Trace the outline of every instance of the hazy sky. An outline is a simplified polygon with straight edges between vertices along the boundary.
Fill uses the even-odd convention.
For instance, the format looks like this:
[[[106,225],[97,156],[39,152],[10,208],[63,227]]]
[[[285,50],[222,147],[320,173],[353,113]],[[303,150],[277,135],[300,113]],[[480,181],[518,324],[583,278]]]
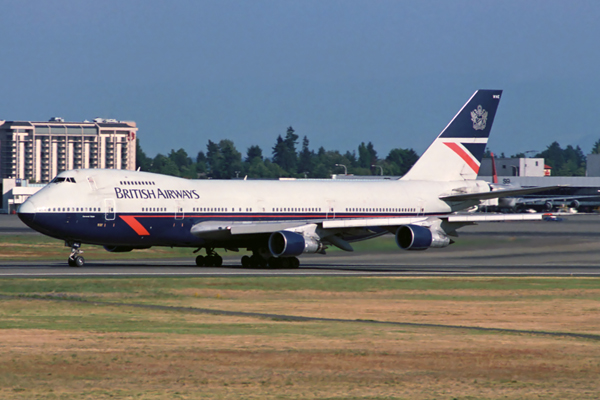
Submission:
[[[376,1],[195,0],[37,1],[0,0],[0,120],[46,120],[56,115],[73,122],[98,117],[137,121],[141,145],[149,156],[183,147],[194,159],[199,150],[205,151],[208,140],[232,139],[244,156],[248,147],[257,143],[269,157],[276,138],[291,125],[301,137],[309,137],[311,149],[355,150],[362,141],[372,141],[381,158],[394,147],[413,148],[421,154],[477,88],[504,89],[489,145],[492,151],[510,154],[530,150],[543,151],[553,140],[565,145],[580,145],[586,154],[599,138],[600,94],[600,1],[483,1]]]

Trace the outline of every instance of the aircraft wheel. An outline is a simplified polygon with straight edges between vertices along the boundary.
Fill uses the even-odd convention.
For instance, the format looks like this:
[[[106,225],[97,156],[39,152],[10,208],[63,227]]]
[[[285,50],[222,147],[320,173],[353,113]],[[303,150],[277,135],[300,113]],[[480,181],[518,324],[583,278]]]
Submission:
[[[215,256],[213,256],[213,266],[216,267],[221,267],[223,263],[223,260],[221,256],[217,255]]]
[[[249,256],[245,255],[241,258],[241,263],[242,267],[246,268],[250,268],[251,266],[251,259]]]
[[[296,257],[292,257],[290,260],[290,267],[294,269],[295,269],[299,268],[300,264],[300,262],[298,258]]]
[[[268,260],[268,264],[269,268],[274,269],[282,268],[281,267],[281,260],[278,258],[274,257],[270,257]]]
[[[216,257],[209,255],[204,258],[204,266],[210,267],[214,266],[215,261],[214,258]]]
[[[74,265],[72,266],[79,267],[83,267],[85,263],[85,261],[84,257],[80,256],[77,256],[74,261]]]
[[[75,267],[76,265],[75,260],[69,257],[68,260],[68,265],[71,267]]]
[[[291,266],[291,259],[286,257],[280,259],[280,268],[287,269],[289,269]]]
[[[258,261],[259,256],[255,255],[252,255],[250,258],[250,267],[253,268],[258,268],[259,264],[259,259]]]
[[[250,257],[251,265],[252,268],[262,268],[265,266],[266,262],[262,257],[256,254],[255,254]]]
[[[198,255],[195,260],[196,265],[200,267],[204,266],[205,264],[205,260],[204,256],[200,255]]]

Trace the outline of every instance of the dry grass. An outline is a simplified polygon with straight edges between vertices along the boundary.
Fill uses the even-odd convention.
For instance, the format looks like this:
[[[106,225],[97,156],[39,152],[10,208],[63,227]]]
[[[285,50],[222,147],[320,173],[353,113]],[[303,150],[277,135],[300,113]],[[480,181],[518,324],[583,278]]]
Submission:
[[[175,398],[285,398],[346,398],[350,397],[427,399],[432,398],[595,398],[600,388],[597,377],[600,372],[598,344],[563,340],[525,337],[467,336],[426,330],[402,332],[386,327],[363,333],[362,337],[347,339],[336,338],[315,340],[301,335],[285,337],[244,336],[240,337],[217,336],[208,338],[190,335],[97,334],[72,332],[0,330],[0,340],[3,344],[1,374],[2,398]]]
[[[107,398],[164,399],[240,399],[339,399],[343,398],[380,399],[597,399],[600,392],[600,341],[538,335],[397,326],[362,323],[320,322],[298,322],[142,309],[137,308],[14,298],[0,302],[0,328],[0,345],[0,399],[102,399]],[[204,288],[167,289],[174,296],[162,298],[156,303],[196,307],[353,319],[367,319],[549,331],[600,333],[600,289],[583,289],[514,291],[469,289],[419,290],[392,290],[353,292],[304,289],[291,291],[214,289]],[[116,293],[97,295],[111,301],[119,300]],[[21,323],[29,329],[13,327]],[[54,329],[38,329],[44,324]]]

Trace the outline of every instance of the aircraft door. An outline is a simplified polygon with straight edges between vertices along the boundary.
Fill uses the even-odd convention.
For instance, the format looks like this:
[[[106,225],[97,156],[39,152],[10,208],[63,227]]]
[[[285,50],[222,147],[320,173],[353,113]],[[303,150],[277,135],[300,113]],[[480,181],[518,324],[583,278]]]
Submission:
[[[424,209],[425,205],[425,201],[421,198],[418,198],[417,201],[417,217],[422,216],[423,216],[425,211]]]
[[[335,217],[335,200],[328,200],[327,202],[326,219],[334,219]]]
[[[116,208],[114,199],[105,199],[104,203],[105,209],[105,220],[107,221],[111,221],[115,219],[115,212]]]
[[[176,202],[175,207],[175,214],[174,216],[175,220],[183,220],[185,214],[183,206],[180,202]]]

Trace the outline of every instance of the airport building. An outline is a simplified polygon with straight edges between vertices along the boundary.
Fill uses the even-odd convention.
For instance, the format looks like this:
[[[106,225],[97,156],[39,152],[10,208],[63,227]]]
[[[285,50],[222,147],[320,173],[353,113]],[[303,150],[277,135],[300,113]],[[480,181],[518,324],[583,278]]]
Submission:
[[[496,172],[497,176],[530,177],[542,177],[551,175],[551,168],[544,164],[544,158],[495,158]],[[483,158],[480,166],[479,175],[488,176],[492,175],[492,158]]]
[[[136,158],[136,144],[135,140],[137,129],[135,122],[122,122],[114,120],[97,119],[92,122],[66,122],[61,118],[54,118],[46,122],[16,121],[0,121],[0,180],[9,178],[31,182],[48,183],[59,173],[66,170],[82,168],[102,168],[135,170]]]
[[[0,121],[0,192],[2,196],[1,204],[3,212],[12,212],[32,194],[62,171],[83,168],[98,168],[135,170],[136,162],[136,135],[138,129],[135,122],[98,118],[91,122],[66,122],[61,118],[53,118],[45,122],[19,121]]]

